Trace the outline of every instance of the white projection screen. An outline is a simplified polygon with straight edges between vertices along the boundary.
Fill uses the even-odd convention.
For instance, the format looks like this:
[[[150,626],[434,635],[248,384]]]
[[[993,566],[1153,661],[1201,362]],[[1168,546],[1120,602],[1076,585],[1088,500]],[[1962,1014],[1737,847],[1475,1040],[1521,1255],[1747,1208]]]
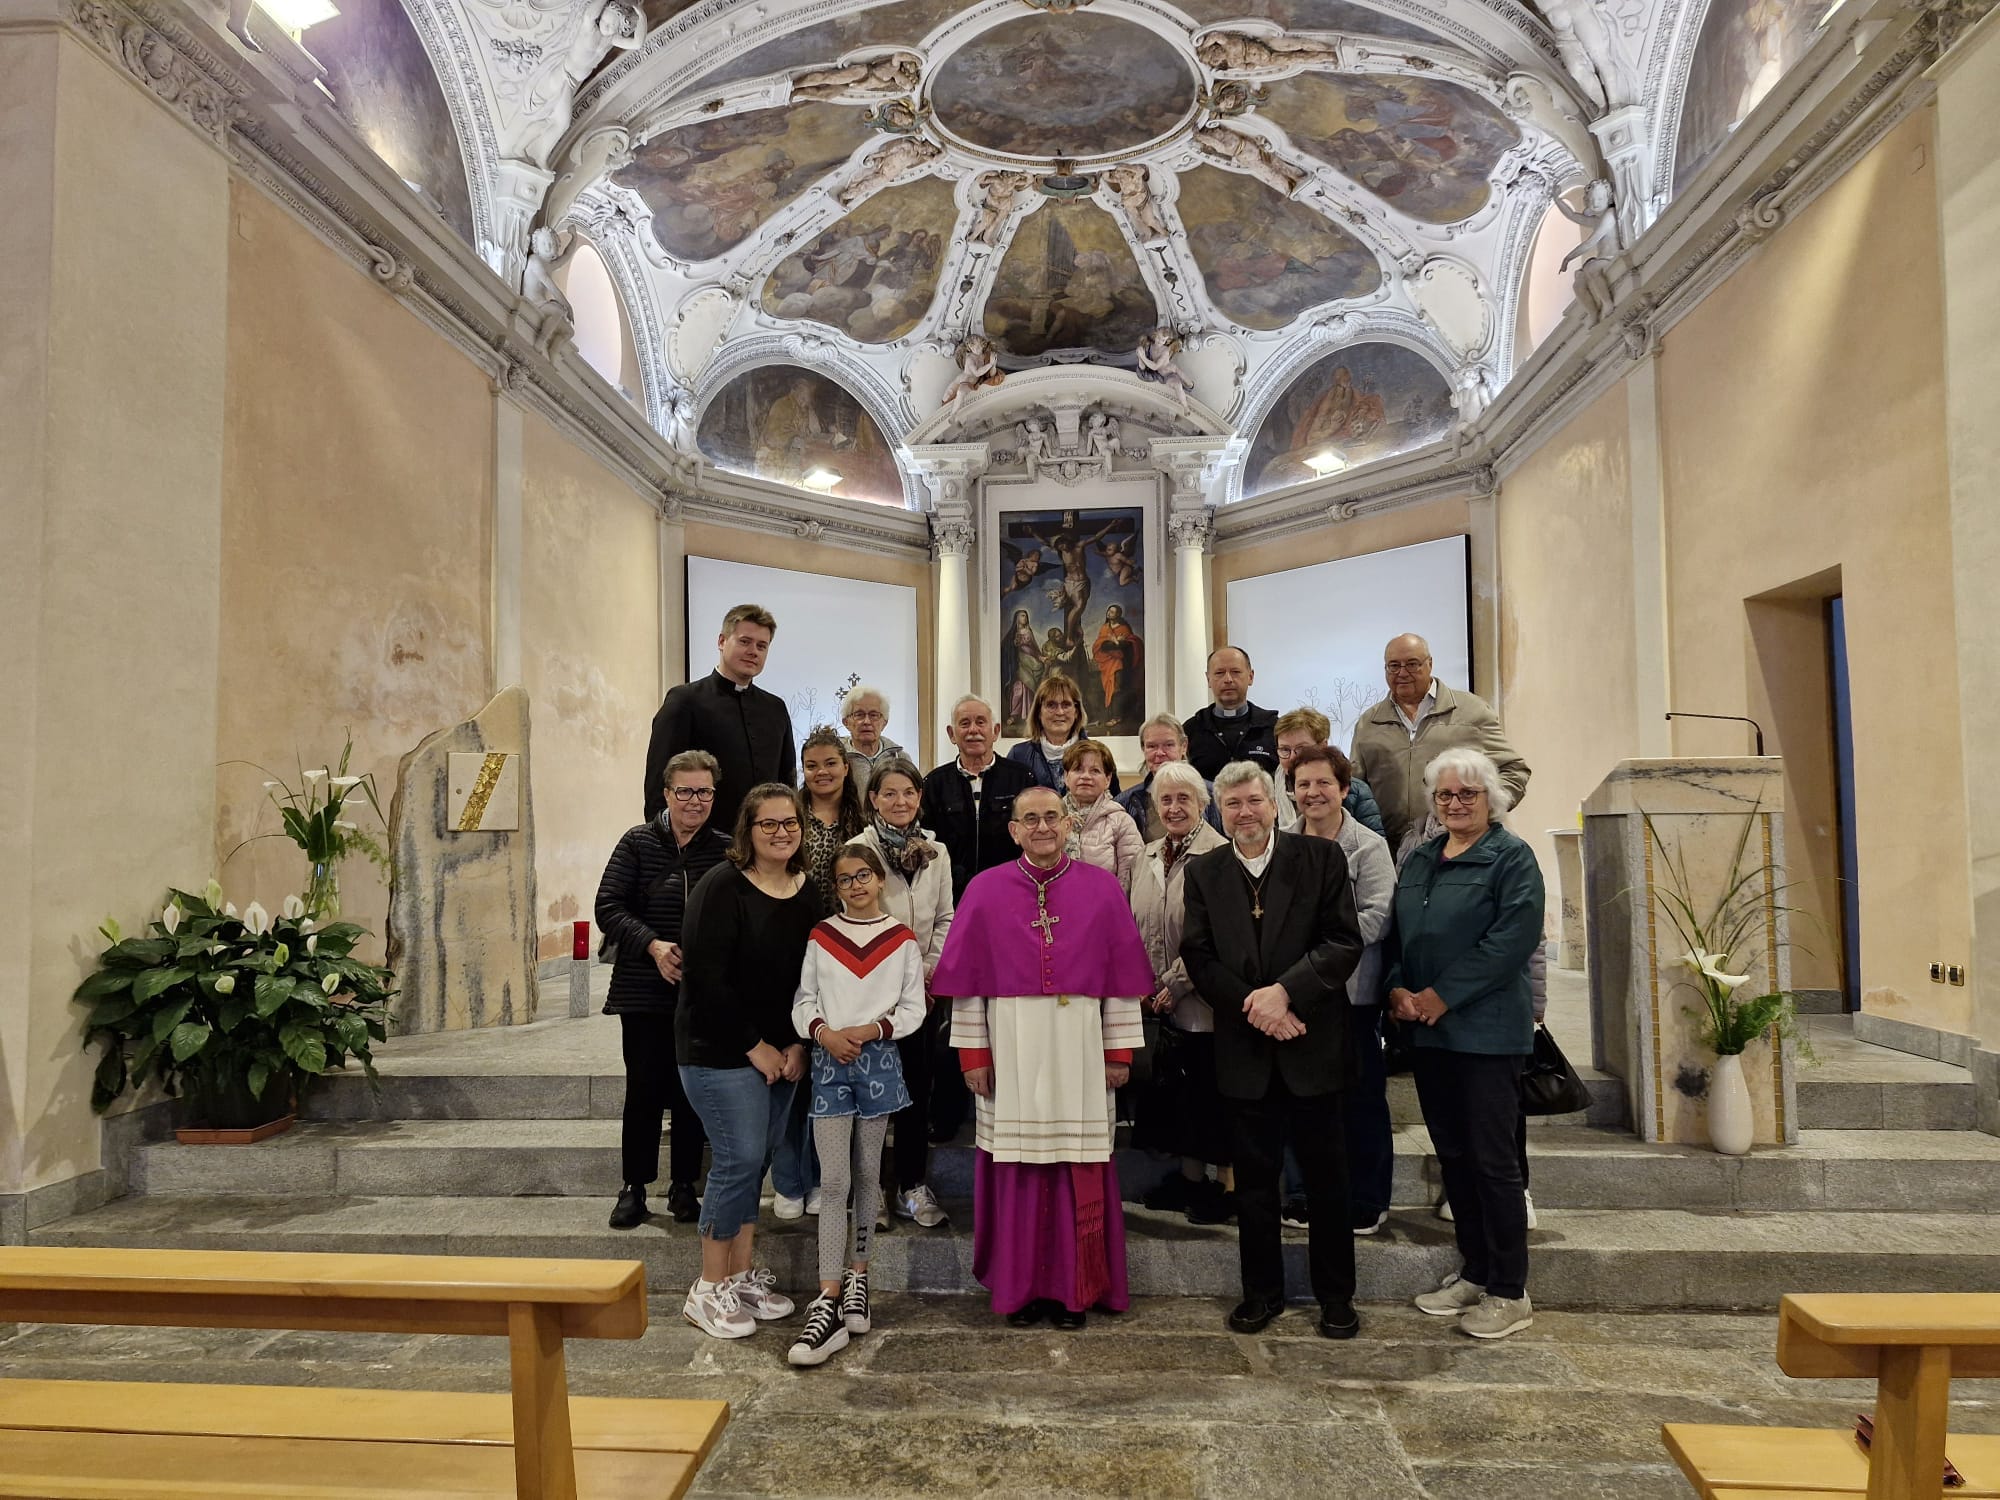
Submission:
[[[1387,693],[1382,667],[1384,644],[1408,630],[1428,638],[1438,679],[1456,687],[1470,687],[1471,666],[1466,538],[1461,535],[1228,583],[1226,598],[1228,639],[1251,654],[1255,671],[1252,700],[1276,711],[1311,705],[1329,716],[1333,744],[1349,747],[1355,718]]]
[[[714,670],[720,622],[732,606],[757,603],[775,615],[778,628],[766,668],[757,682],[787,701],[796,738],[802,740],[816,724],[837,722],[839,696],[852,681],[863,681],[884,689],[890,698],[889,736],[917,756],[922,742],[918,711],[917,594],[915,588],[691,556],[687,558],[687,669],[689,681]]]

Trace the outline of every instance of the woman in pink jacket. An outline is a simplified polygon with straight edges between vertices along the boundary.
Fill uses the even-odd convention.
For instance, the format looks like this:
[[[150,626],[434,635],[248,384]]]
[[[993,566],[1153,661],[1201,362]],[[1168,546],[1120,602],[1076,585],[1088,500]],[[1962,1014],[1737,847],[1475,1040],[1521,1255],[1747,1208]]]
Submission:
[[[1063,763],[1066,786],[1065,808],[1071,818],[1070,855],[1113,873],[1129,898],[1134,871],[1144,851],[1144,840],[1134,820],[1111,795],[1112,754],[1103,742],[1080,737],[1065,750]]]

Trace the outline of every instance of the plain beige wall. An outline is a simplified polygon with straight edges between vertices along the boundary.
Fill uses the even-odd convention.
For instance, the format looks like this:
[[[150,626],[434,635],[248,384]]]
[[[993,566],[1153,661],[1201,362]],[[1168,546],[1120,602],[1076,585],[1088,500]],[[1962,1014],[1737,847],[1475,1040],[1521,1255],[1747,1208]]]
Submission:
[[[223,642],[216,761],[254,760],[296,782],[296,770],[336,756],[349,729],[356,741],[352,771],[374,771],[386,814],[400,758],[426,735],[473,715],[489,697],[488,635],[493,419],[486,377],[469,360],[255,189],[238,181],[231,195],[223,580]],[[242,849],[223,870],[223,885],[239,906],[254,897],[270,908],[304,882],[302,857],[288,839],[270,839]],[[218,771],[217,860],[251,835],[279,827],[254,768],[222,764]],[[370,952],[381,952],[387,883],[364,859],[343,865],[343,915],[371,929]]]
[[[1856,764],[1861,987],[1865,1009],[1953,1031],[1969,1028],[1968,990],[1930,984],[1925,969],[1933,958],[1962,963],[1969,947],[1969,913],[1944,436],[1943,333],[1931,109],[1915,112],[1667,334],[1660,357],[1660,398],[1667,501],[1671,661],[1676,705],[1723,713],[1750,713],[1757,665],[1744,602],[1839,567],[1847,614]],[[1729,727],[1675,724],[1677,754],[1741,753]]]
[[[946,743],[941,731],[941,711],[935,703],[935,608],[932,564],[924,559],[904,560],[837,548],[803,539],[750,533],[699,522],[685,525],[685,555],[914,587],[917,591],[919,699],[915,715],[895,705],[888,735],[918,755],[921,769],[934,767]],[[714,631],[696,621],[693,632],[697,661],[708,659],[703,646],[713,640]],[[682,662],[667,663],[670,682],[680,682],[685,675]],[[781,618],[775,649],[782,649],[786,621]]]
[[[1622,382],[1601,396],[1504,479],[1498,503],[1500,672],[1505,688],[1505,727],[1533,771],[1527,794],[1508,826],[1534,846],[1552,891],[1557,873],[1549,830],[1575,828],[1579,805],[1617,761],[1636,754],[1632,545],[1627,390]],[[1548,912],[1552,932],[1561,914],[1553,901]]]
[[[0,256],[8,270],[0,300],[0,456],[7,502],[0,506],[0,636],[6,644],[10,701],[0,740],[0,825],[9,869],[0,898],[0,1194],[24,1191],[75,1177],[99,1166],[101,1132],[88,1102],[96,1055],[83,1050],[82,1011],[69,998],[103,946],[95,928],[110,914],[132,933],[157,912],[169,885],[202,884],[211,865],[218,605],[213,557],[219,546],[227,161],[215,148],[73,37],[22,32],[0,36]]]
[[[538,955],[545,959],[569,955],[573,920],[591,918],[599,877],[619,835],[642,819],[641,789],[650,724],[659,702],[657,512],[643,497],[532,413],[523,421],[523,483],[521,649],[523,681],[532,703],[531,781],[535,812]]]

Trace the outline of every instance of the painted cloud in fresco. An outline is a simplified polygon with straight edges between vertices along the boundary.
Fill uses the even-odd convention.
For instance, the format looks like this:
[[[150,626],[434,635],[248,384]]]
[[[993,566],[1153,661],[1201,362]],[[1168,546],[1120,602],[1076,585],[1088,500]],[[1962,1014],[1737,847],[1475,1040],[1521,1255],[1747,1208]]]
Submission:
[[[1361,242],[1304,205],[1284,198],[1258,180],[1209,166],[1182,172],[1177,207],[1215,307],[1248,328],[1281,329],[1305,309],[1327,302],[1365,295],[1381,284],[1382,274],[1374,255]]]
[[[1813,34],[1829,8],[1825,0],[1712,0],[1698,39],[1679,123],[1675,154],[1674,191],[1679,193],[1713,156],[1736,127],[1809,48]]]
[[[851,155],[871,134],[862,109],[810,103],[788,108],[762,110],[682,127],[653,138],[637,150],[632,163],[612,174],[614,183],[638,192],[652,210],[654,235],[667,253],[689,261],[707,260],[739,244],[772,214],[787,205]]]
[[[1276,22],[1286,31],[1335,32],[1409,40],[1435,42],[1441,38],[1423,28],[1346,0],[1169,0],[1202,28],[1240,19],[1261,19]]]
[[[985,303],[984,329],[1011,354],[1033,357],[1054,349],[1083,348],[1128,352],[1160,321],[1157,308],[1124,235],[1108,213],[1088,201],[1048,201],[1019,223]]]
[[[1181,54],[1156,32],[1106,15],[1031,15],[1002,24],[978,36],[937,67],[928,90],[940,125],[966,140],[991,149],[1029,157],[1083,156],[1141,144],[1167,132],[1182,120],[1194,102],[1195,80]]]
[[[1270,84],[1270,103],[1260,112],[1287,132],[1294,144],[1320,158],[1375,195],[1420,220],[1442,224],[1460,221],[1483,208],[1491,193],[1488,180],[1500,156],[1521,139],[1518,129],[1496,106],[1453,84],[1403,77],[1305,74]]]
[[[863,343],[883,343],[900,337],[914,329],[930,306],[958,213],[951,186],[938,178],[926,177],[881,192],[786,259],[771,274],[762,292],[763,310],[777,317],[822,322]]]
[[[467,244],[476,245],[470,197],[460,142],[440,86],[421,41],[398,0],[343,0],[338,16],[311,27],[305,43],[327,70],[326,84],[341,114],[370,148],[399,177],[412,186]]]
[[[1349,467],[1434,442],[1449,430],[1453,414],[1446,378],[1426,359],[1403,346],[1363,342],[1318,359],[1295,379],[1265,419],[1251,446],[1245,468],[1244,495],[1250,496],[1316,477],[1307,460],[1329,453]]]
[[[760,367],[734,377],[711,400],[698,423],[697,442],[702,454],[721,468],[799,488],[818,469],[841,476],[831,494],[895,505],[904,504],[903,486],[893,454],[879,427],[845,388],[823,375],[795,367]]]

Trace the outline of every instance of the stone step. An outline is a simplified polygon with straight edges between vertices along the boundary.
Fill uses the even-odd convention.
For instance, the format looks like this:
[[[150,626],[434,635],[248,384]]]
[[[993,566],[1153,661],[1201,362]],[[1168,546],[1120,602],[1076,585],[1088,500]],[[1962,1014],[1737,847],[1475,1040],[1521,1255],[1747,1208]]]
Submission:
[[[1804,1131],[1799,1146],[1732,1159],[1698,1146],[1648,1146],[1620,1133],[1570,1125],[1546,1127],[1530,1134],[1531,1183],[1539,1208],[1663,1208],[2000,1213],[2000,1139],[1972,1132]],[[133,1191],[155,1194],[334,1194],[380,1196],[568,1196],[609,1199],[620,1180],[618,1121],[586,1119],[308,1123],[252,1148],[221,1148],[161,1142],[136,1153]],[[1426,1131],[1404,1126],[1397,1133],[1394,1202],[1419,1207],[1437,1201],[1440,1179]],[[941,1195],[970,1198],[973,1152],[962,1144],[933,1148],[931,1183]],[[1120,1178],[1135,1197],[1165,1169],[1157,1160],[1135,1152],[1120,1152]]]
[[[1939,1073],[1957,1076],[1925,1081],[1905,1080],[1864,1081],[1813,1077],[1809,1069],[1802,1072],[1796,1089],[1801,1129],[1917,1131],[1976,1131],[1976,1091],[1966,1071],[1933,1063]]]
[[[323,1121],[563,1120],[594,1119],[617,1120],[622,1112],[625,1089],[623,1072],[476,1073],[460,1071],[434,1071],[406,1065],[398,1071],[383,1070],[377,1090],[360,1073],[336,1072],[319,1080],[300,1109],[303,1119]],[[1588,1124],[1619,1129],[1625,1125],[1625,1086],[1621,1080],[1601,1073],[1581,1071],[1591,1093],[1590,1109],[1573,1115],[1534,1118],[1531,1126]],[[1390,1078],[1388,1092],[1392,1116],[1399,1125],[1415,1125],[1422,1120],[1412,1081],[1405,1075]]]
[[[2000,1283],[2000,1242],[1989,1216],[1885,1213],[1764,1213],[1579,1209],[1547,1212],[1531,1240],[1531,1287],[1547,1307],[1705,1310],[1772,1309],[1785,1291],[1984,1291]],[[655,1220],[624,1234],[607,1229],[603,1199],[561,1198],[162,1195],[130,1197],[29,1233],[35,1244],[639,1259],[659,1293],[686,1287],[699,1267],[696,1227]],[[1232,1297],[1239,1286],[1234,1229],[1193,1227],[1180,1217],[1126,1208],[1128,1260],[1134,1294]],[[1359,1297],[1372,1301],[1404,1299],[1430,1286],[1458,1263],[1448,1228],[1424,1210],[1398,1212],[1381,1235],[1357,1242]],[[902,1223],[876,1243],[872,1281],[885,1291],[973,1292],[969,1207],[952,1202],[953,1224],[930,1232]],[[773,1224],[767,1215],[758,1235],[758,1261],[770,1265],[784,1287],[803,1288],[816,1276],[816,1220]],[[1305,1235],[1287,1231],[1285,1253],[1294,1294],[1306,1288]]]

